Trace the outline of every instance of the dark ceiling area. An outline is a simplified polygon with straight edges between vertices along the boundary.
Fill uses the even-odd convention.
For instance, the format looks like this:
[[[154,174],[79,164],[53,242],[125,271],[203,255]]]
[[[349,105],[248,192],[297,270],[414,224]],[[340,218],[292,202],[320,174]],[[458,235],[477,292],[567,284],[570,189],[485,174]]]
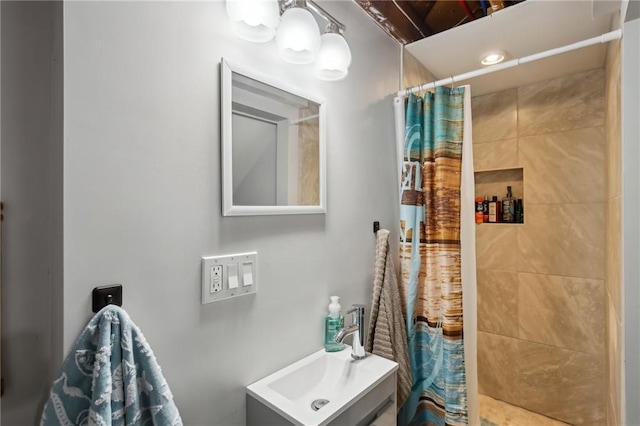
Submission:
[[[419,0],[415,1],[393,0],[355,0],[358,5],[384,30],[393,38],[404,45],[430,36],[449,29],[489,15],[525,0]]]

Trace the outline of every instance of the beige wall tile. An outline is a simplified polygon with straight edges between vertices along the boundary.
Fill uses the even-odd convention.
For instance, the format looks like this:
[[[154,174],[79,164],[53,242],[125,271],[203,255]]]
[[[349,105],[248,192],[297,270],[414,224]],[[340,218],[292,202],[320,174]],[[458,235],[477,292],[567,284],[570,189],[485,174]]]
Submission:
[[[614,41],[608,44],[605,68],[605,94],[606,176],[606,186],[605,195],[607,199],[606,214],[606,254],[605,263],[606,285],[608,294],[607,301],[607,335],[606,370],[608,374],[606,387],[607,391],[606,400],[607,424],[618,426],[622,417],[621,406],[622,358],[620,345],[622,329],[621,324],[621,287],[622,283],[621,252],[622,237],[621,226],[622,161],[621,156],[621,101],[620,80],[621,74],[620,41]]]
[[[616,40],[608,43],[605,80],[606,89],[605,90],[606,107],[605,121],[607,145],[607,158],[606,163],[607,175],[607,198],[621,196],[622,169],[621,152],[622,141],[621,136],[621,74],[620,41]]]
[[[523,225],[497,224],[482,224],[476,226],[476,265],[478,269],[487,269],[509,271],[516,271],[517,265],[517,254],[516,243],[517,234],[516,227]]]
[[[600,202],[605,201],[605,166],[604,162],[605,152],[605,142],[604,127],[597,127],[519,138],[519,160],[525,171],[524,188],[527,204],[552,203]]]
[[[604,126],[604,69],[594,70],[555,79],[518,88],[518,135],[521,137],[581,128]]]
[[[606,287],[613,303],[614,311],[618,321],[621,321],[621,306],[622,302],[621,298],[622,276],[622,232],[621,213],[622,207],[621,202],[621,198],[617,197],[606,202],[606,242],[605,259]]]
[[[405,49],[403,53],[403,84],[404,88],[408,88],[420,85],[426,82],[430,82],[436,80],[433,76],[416,58]]]
[[[607,179],[606,192],[608,197],[622,196],[622,158],[621,160],[622,143],[620,131],[620,115],[618,115],[617,120],[616,128],[612,127],[608,127],[606,137],[607,141],[606,164],[605,166]]]
[[[568,426],[567,424],[527,410],[498,400],[485,395],[479,395],[479,399],[480,411],[482,418],[501,426]]]
[[[476,97],[472,99],[472,122],[473,140],[474,144],[485,142],[516,138],[518,136],[517,129],[518,111],[517,113],[516,89],[509,90]]]
[[[607,175],[619,173],[619,117],[616,76],[619,58],[608,58],[606,80],[604,68],[515,89],[473,98],[474,165],[477,170],[523,167],[524,179],[519,171],[476,173],[476,196],[504,196],[507,184],[513,187],[514,197],[525,199],[525,225],[482,224],[476,227],[478,280],[478,356],[480,392],[569,423],[578,425],[604,425],[608,412],[616,411],[615,400],[620,401],[619,395],[613,396],[614,380],[620,377],[614,368],[605,370],[607,357],[612,357],[618,337],[608,337],[616,330],[607,314],[608,298],[604,296],[615,291],[617,267],[613,259],[621,257],[609,249],[620,237],[611,232],[619,218],[614,211],[619,201],[609,203],[608,199],[619,195],[619,181],[607,180]],[[518,138],[517,163],[513,162],[512,138]],[[514,275],[519,277],[517,285],[510,285]],[[614,306],[612,318],[616,318],[619,308]],[[519,338],[512,337],[517,324]],[[612,235],[605,239],[605,230]]]
[[[477,270],[477,277],[478,330],[484,331],[511,337],[518,337],[518,285],[517,274],[513,272],[486,270]]]
[[[606,411],[606,425],[609,426],[620,426],[620,423],[618,419],[614,410],[614,403],[612,400],[611,394],[607,396]]]
[[[605,417],[604,372],[604,358],[600,356],[551,347],[546,345],[519,340],[518,345],[519,378],[518,397],[521,406],[525,408],[574,425],[603,424]]]
[[[603,418],[593,421],[588,421],[580,424],[580,426],[604,426],[602,425],[606,424],[606,419],[604,416]]]
[[[582,204],[538,205],[525,203],[525,225],[515,225],[517,230],[518,252],[517,259],[518,271],[567,276],[604,279],[604,249],[605,239],[604,230],[605,208],[604,203]],[[481,247],[477,242],[477,247]]]
[[[518,139],[509,139],[507,140],[476,144],[473,148],[474,154],[474,170],[485,170],[511,168],[518,167]]]
[[[552,346],[604,356],[605,330],[605,297],[604,282],[599,280],[524,273],[518,273],[518,316],[519,338]]]
[[[298,182],[299,180],[297,203],[299,205],[318,205],[320,201],[320,194],[319,141],[318,137],[319,133],[319,119],[304,122],[299,125],[298,152]]]
[[[622,376],[622,349],[620,345],[622,338],[622,326],[615,314],[612,300],[608,297],[607,339],[608,343],[608,347],[606,359],[607,373],[607,400],[610,400],[611,405],[610,409],[614,414],[616,419],[621,419]]]
[[[483,332],[478,332],[478,371],[479,393],[504,401],[517,404],[516,386],[518,365],[518,344],[516,339]]]

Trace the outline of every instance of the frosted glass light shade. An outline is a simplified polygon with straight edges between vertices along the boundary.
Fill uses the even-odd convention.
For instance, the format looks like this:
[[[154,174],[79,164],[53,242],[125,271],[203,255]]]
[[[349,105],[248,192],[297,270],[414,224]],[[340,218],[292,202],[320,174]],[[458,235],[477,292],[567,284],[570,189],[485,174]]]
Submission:
[[[336,81],[344,79],[348,73],[348,69],[351,63],[352,58],[350,49],[346,41],[342,35],[335,33],[325,33],[321,38],[321,46],[318,52],[315,65],[315,69],[316,77],[322,80],[329,81]]]
[[[279,8],[277,0],[226,0],[226,5],[227,13],[231,22],[232,31],[239,37],[252,42],[267,42],[273,39],[280,19]]]
[[[317,52],[320,47],[320,32],[316,21],[312,14],[307,10],[299,7],[294,7],[286,10],[282,16],[280,23],[277,29],[276,42],[280,56],[285,61],[296,64],[308,64],[313,62]]]

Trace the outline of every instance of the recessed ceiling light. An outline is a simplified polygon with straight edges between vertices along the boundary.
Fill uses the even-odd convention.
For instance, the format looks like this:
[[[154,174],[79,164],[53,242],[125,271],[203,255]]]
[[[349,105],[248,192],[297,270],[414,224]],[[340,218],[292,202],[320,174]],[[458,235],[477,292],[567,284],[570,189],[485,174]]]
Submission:
[[[501,62],[505,59],[506,53],[503,51],[491,51],[484,55],[481,59],[481,64],[486,66],[493,65],[497,64]]]

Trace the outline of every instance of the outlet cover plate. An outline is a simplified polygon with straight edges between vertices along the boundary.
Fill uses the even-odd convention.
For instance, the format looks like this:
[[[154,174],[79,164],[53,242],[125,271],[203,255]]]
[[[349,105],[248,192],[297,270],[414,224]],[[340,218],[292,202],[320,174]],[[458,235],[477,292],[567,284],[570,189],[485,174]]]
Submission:
[[[249,295],[257,292],[257,252],[242,253],[227,255],[202,257],[202,288],[201,303],[205,304],[236,297]],[[251,262],[252,266],[253,280],[253,284],[247,286],[243,285],[242,273],[239,273],[240,280],[238,288],[229,289],[229,278],[227,275],[228,265],[238,264],[238,272],[242,271],[242,265],[247,262]],[[222,266],[222,289],[212,280],[212,268],[215,266]]]

